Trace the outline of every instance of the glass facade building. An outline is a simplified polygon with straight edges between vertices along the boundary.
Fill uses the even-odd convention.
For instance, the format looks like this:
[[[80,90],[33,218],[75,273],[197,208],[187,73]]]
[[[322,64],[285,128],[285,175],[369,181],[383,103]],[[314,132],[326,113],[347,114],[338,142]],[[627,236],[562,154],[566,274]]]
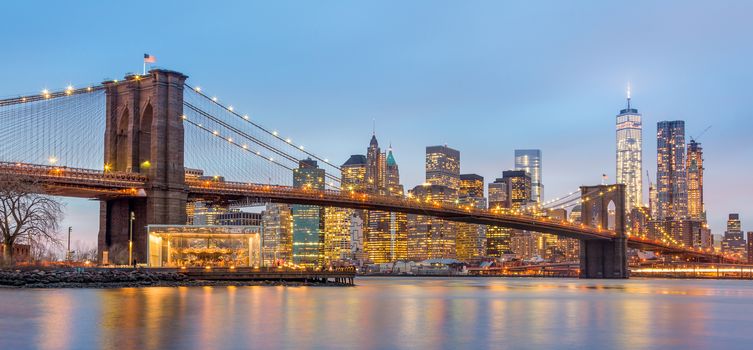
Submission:
[[[657,123],[657,219],[662,220],[668,218],[681,219],[687,216],[687,199],[685,149],[685,126],[684,121],[678,120],[676,121],[661,121]]]
[[[321,265],[324,261],[323,251],[324,231],[324,208],[318,206],[291,204],[291,212],[293,223],[292,246],[293,263],[299,265],[307,267],[313,267]],[[294,187],[303,189],[324,190],[325,186],[324,178],[325,176],[325,170],[319,168],[317,162],[311,159],[308,159],[299,161],[299,167],[294,169],[293,178]]]
[[[705,221],[705,213],[703,195],[703,152],[701,144],[692,139],[687,146],[687,159],[686,163],[687,181],[687,201],[688,215],[690,219]]]
[[[643,175],[642,166],[642,116],[637,109],[631,107],[630,93],[628,89],[627,107],[619,112],[616,118],[616,181],[617,183],[626,185],[626,212],[630,212],[633,207],[638,207],[643,205],[642,193],[643,193],[642,184]]]
[[[543,199],[543,195],[544,187],[542,183],[542,154],[541,150],[535,149],[519,149],[514,151],[515,157],[515,170],[523,170],[530,175],[531,189],[530,200],[537,203],[541,203]]]

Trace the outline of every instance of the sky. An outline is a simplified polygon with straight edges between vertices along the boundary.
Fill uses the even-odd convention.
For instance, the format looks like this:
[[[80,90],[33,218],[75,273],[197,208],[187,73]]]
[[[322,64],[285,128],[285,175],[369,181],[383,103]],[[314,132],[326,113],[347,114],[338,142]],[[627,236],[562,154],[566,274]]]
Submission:
[[[537,148],[543,150],[543,182],[547,199],[576,190],[580,185],[599,184],[603,172],[615,179],[615,116],[625,105],[626,84],[632,84],[632,105],[643,114],[644,167],[655,179],[656,121],[685,119],[687,138],[713,126],[700,138],[705,156],[705,203],[712,232],[723,233],[728,212],[740,213],[744,229],[753,231],[753,141],[753,43],[753,1],[566,1],[503,2],[499,1],[319,1],[315,2],[127,1],[12,2],[0,4],[7,15],[0,24],[0,97],[121,78],[126,72],[140,72],[144,52],[157,56],[157,65],[188,74],[188,82],[250,114],[266,126],[283,132],[318,154],[341,163],[351,154],[365,154],[374,121],[381,146],[392,144],[406,189],[424,182],[424,146],[444,144],[461,151],[461,172],[482,174],[488,183],[512,167],[515,148]],[[95,201],[67,200],[65,226],[74,226],[74,240],[96,241],[98,205]]]

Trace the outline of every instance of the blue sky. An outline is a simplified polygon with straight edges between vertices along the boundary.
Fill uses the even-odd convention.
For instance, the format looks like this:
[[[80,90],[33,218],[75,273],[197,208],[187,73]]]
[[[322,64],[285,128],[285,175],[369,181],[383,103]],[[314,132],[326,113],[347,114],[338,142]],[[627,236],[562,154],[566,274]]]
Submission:
[[[723,233],[727,212],[740,212],[744,229],[753,230],[753,161],[753,107],[753,2],[739,1],[520,2],[394,1],[365,1],[271,2],[265,3],[189,1],[132,2],[74,1],[42,4],[17,1],[1,5],[6,16],[0,25],[2,35],[0,97],[92,82],[140,71],[143,52],[154,54],[160,66],[187,73],[190,82],[253,115],[265,125],[283,131],[317,153],[343,163],[350,154],[365,153],[374,120],[381,145],[392,143],[406,189],[423,182],[424,146],[444,143],[461,151],[462,172],[482,174],[488,182],[513,166],[514,148],[542,148],[545,195],[549,198],[577,189],[578,185],[599,183],[602,172],[614,179],[614,117],[624,105],[624,89],[629,80],[633,87],[633,104],[644,115],[644,168],[655,174],[656,121],[684,119],[690,136],[714,125],[701,139],[706,159],[706,205],[713,233]],[[75,239],[96,240],[97,202],[70,201],[67,222],[74,226]],[[331,133],[339,135],[334,145]]]

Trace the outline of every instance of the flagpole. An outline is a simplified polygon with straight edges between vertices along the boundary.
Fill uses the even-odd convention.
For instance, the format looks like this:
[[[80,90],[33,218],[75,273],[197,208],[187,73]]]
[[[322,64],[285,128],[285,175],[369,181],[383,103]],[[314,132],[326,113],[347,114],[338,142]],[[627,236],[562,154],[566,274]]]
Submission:
[[[142,75],[145,75],[146,73],[146,61],[144,58],[143,66],[143,70]]]

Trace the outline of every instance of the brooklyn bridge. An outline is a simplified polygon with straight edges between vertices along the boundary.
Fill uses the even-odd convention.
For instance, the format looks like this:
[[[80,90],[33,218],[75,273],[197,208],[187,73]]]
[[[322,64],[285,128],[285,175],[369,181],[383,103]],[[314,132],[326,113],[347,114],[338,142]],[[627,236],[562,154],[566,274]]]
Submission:
[[[186,205],[193,201],[228,203],[246,200],[387,211],[438,217],[450,221],[504,227],[551,234],[580,240],[580,275],[584,278],[628,278],[627,247],[694,258],[698,261],[734,263],[729,257],[665,240],[653,240],[627,230],[625,210],[625,188],[622,184],[581,186],[582,223],[551,219],[532,210],[526,212],[476,208],[469,206],[358,192],[340,186],[340,169],[326,158],[261,125],[255,118],[241,113],[195,86],[187,85],[185,74],[156,68],[144,75],[131,74],[122,79],[57,91],[46,91],[0,100],[0,117],[3,121],[0,146],[0,174],[39,183],[44,194],[92,199],[100,202],[98,245],[99,253],[128,244],[133,223],[133,255],[139,262],[146,259],[147,225],[171,224],[180,225],[187,223]],[[292,170],[305,158],[317,159],[324,167],[326,183],[323,190],[292,187]],[[614,208],[613,223],[609,218],[609,208]]]

